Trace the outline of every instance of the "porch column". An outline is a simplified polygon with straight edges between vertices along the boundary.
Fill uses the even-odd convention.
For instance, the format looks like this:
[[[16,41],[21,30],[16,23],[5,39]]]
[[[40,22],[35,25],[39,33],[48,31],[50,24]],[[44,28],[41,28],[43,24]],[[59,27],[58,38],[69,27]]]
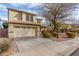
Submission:
[[[40,27],[37,27],[37,37],[40,37]]]

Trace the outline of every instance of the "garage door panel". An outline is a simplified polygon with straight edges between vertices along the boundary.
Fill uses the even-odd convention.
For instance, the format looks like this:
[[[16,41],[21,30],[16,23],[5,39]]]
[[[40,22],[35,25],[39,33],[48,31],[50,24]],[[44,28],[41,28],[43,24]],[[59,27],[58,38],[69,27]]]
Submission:
[[[15,28],[14,31],[14,37],[34,37],[36,33],[36,29],[34,28],[23,28],[19,27],[21,28]]]

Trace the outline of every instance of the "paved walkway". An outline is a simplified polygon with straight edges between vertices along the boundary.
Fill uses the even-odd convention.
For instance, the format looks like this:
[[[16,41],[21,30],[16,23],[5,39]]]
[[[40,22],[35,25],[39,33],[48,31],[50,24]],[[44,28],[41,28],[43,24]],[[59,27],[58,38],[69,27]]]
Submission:
[[[76,38],[65,41],[58,42],[45,38],[26,38],[14,39],[16,40],[16,44],[18,49],[18,53],[12,54],[14,55],[27,56],[64,56],[69,55],[75,50],[78,48],[79,40],[79,39],[77,36]]]

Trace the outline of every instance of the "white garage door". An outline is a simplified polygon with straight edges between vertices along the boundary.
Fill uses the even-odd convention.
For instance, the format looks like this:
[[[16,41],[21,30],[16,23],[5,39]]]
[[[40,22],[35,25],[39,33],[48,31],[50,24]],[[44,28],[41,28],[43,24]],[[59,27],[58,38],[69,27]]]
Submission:
[[[17,37],[32,37],[36,36],[36,29],[34,28],[24,28],[18,27],[20,28],[14,28],[14,35],[15,39]]]

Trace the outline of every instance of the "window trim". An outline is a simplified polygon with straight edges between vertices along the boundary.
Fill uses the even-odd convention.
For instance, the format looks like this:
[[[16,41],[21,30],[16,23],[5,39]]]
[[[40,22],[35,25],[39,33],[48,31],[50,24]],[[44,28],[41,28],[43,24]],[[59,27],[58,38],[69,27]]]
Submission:
[[[29,16],[30,15],[26,14],[26,21],[29,21]],[[28,17],[28,18],[27,19],[27,17]]]
[[[33,15],[30,15],[30,21],[33,22]]]
[[[17,12],[16,16],[14,16],[18,19],[16,20],[22,20],[22,12]]]

